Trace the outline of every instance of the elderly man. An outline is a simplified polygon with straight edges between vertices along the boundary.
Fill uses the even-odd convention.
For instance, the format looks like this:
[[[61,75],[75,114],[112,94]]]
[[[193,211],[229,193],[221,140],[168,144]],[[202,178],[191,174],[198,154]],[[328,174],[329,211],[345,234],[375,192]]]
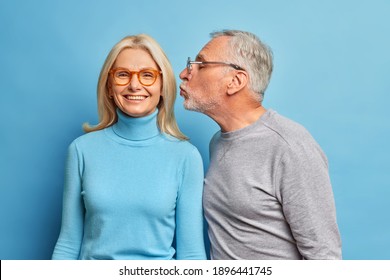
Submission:
[[[263,96],[269,82],[273,67],[271,50],[252,33],[234,30],[225,30],[211,34],[212,39],[206,44],[193,61],[189,58],[185,69],[180,74],[181,80],[180,91],[186,109],[201,112],[212,118],[221,128],[210,141],[210,164],[205,180],[203,199],[205,216],[209,226],[210,250],[211,259],[341,259],[341,242],[337,224],[334,200],[328,169],[327,159],[320,147],[304,127],[282,116],[272,109],[267,109],[262,106]]]

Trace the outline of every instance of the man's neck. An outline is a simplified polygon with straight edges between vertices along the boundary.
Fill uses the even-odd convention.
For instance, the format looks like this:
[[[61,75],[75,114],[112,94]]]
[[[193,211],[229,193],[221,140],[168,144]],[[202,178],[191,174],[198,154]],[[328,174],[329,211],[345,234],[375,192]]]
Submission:
[[[257,106],[252,106],[248,108],[243,108],[230,110],[226,110],[220,109],[217,114],[210,113],[206,114],[213,119],[220,127],[222,132],[229,132],[241,129],[257,121],[267,110],[260,104]]]

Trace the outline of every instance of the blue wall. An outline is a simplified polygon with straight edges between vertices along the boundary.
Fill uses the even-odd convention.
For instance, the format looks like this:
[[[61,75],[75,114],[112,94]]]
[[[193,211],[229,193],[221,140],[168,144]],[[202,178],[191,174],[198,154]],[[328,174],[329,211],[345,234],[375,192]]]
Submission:
[[[273,48],[275,59],[275,71],[264,102],[265,106],[301,123],[309,129],[328,155],[336,203],[345,259],[390,259],[390,157],[390,116],[388,105],[390,98],[390,2],[385,0],[355,1],[261,1],[257,0],[137,1],[112,0],[106,1],[0,0],[0,243],[0,259],[49,259],[60,229],[64,160],[67,147],[72,139],[82,134],[81,124],[87,121],[93,123],[97,121],[95,90],[100,68],[110,48],[126,34],[147,33],[155,37],[170,57],[177,77],[185,65],[187,56],[194,56],[209,39],[209,32],[224,28],[242,29],[254,32]],[[208,140],[218,128],[210,119],[198,113],[184,111],[180,95],[175,108],[179,125],[201,152],[208,167]]]

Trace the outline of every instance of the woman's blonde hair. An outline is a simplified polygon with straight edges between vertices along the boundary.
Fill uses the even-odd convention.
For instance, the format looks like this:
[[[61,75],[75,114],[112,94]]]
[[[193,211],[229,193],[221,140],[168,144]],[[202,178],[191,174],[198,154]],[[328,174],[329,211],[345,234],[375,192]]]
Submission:
[[[179,130],[174,113],[174,105],[177,90],[176,83],[172,67],[165,53],[157,42],[152,38],[144,33],[139,35],[127,36],[120,41],[112,48],[105,61],[101,70],[98,83],[97,92],[98,106],[99,122],[95,127],[88,124],[83,124],[84,132],[90,132],[100,130],[110,126],[116,123],[118,119],[116,111],[117,106],[113,100],[109,96],[109,90],[108,86],[109,73],[117,57],[121,51],[128,48],[135,49],[142,49],[148,52],[152,57],[162,72],[162,90],[160,102],[157,106],[158,110],[157,120],[160,131],[182,140],[189,139]]]

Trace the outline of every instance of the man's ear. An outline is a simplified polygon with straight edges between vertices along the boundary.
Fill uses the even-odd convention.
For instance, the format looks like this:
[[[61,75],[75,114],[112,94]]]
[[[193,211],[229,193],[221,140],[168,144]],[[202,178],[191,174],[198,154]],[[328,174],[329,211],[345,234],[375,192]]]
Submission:
[[[249,80],[249,78],[247,72],[239,70],[237,72],[236,70],[234,76],[232,76],[232,80],[231,81],[228,85],[227,90],[228,95],[232,95],[238,92],[242,89],[248,84]]]

